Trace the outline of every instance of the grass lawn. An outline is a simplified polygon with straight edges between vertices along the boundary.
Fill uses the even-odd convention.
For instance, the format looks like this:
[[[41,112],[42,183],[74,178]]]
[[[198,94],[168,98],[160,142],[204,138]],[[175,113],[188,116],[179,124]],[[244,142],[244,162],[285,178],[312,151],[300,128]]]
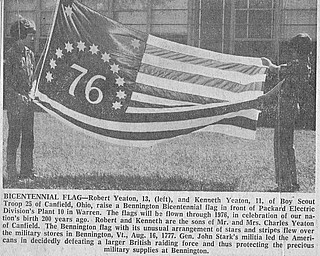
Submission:
[[[45,113],[35,113],[35,141],[34,160],[35,170],[43,177],[32,183],[18,183],[4,179],[4,188],[29,188],[58,189],[147,190],[236,191],[267,191],[275,186],[274,162],[273,157],[273,129],[265,128],[258,128],[256,140],[246,140],[214,133],[196,133],[174,139],[149,148],[135,148],[118,146],[94,139],[72,129]],[[296,130],[295,137],[296,159],[301,192],[314,192],[315,186],[315,131]],[[4,113],[4,156],[3,167],[5,171],[7,127],[6,113]]]

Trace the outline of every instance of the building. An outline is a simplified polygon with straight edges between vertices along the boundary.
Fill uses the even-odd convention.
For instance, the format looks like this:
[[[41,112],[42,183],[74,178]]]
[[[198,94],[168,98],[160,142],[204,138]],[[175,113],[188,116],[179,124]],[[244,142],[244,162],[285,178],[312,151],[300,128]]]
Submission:
[[[317,0],[183,0],[79,0],[83,3],[103,14],[131,27],[152,34],[178,42],[219,52],[250,56],[266,56],[279,62],[282,43],[299,32],[307,32],[316,40]],[[52,23],[56,0],[16,0],[12,1],[5,1],[5,23],[6,39],[9,40],[9,28],[19,14],[34,20],[38,29],[36,40],[36,53],[41,52],[49,32]]]

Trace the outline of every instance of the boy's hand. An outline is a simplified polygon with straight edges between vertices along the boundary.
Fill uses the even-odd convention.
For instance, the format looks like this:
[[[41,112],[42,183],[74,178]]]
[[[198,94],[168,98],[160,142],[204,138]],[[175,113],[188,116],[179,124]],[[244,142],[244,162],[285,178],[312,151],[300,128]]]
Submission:
[[[261,58],[262,62],[262,65],[269,67],[273,64],[272,63],[268,58],[263,57]]]
[[[27,104],[31,101],[30,100],[27,96],[23,95],[21,95],[22,102]]]
[[[262,62],[262,65],[267,66],[269,68],[269,72],[274,73],[278,73],[280,69],[280,66],[278,66],[272,63],[268,58],[263,57],[261,58]]]

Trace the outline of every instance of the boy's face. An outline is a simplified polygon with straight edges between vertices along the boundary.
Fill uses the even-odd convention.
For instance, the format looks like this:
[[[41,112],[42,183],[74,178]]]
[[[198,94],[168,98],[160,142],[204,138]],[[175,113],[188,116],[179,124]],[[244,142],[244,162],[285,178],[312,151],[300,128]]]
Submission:
[[[25,46],[29,47],[27,48],[32,48],[34,46],[35,34],[30,34],[32,33],[28,34],[26,38],[21,40],[20,40],[22,45]]]

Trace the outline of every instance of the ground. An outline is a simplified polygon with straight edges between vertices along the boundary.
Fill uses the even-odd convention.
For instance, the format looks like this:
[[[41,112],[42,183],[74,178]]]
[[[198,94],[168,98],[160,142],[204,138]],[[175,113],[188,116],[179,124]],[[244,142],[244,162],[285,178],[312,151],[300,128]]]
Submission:
[[[275,179],[273,153],[273,128],[258,128],[256,140],[249,140],[232,137],[216,133],[194,133],[148,148],[136,148],[119,146],[100,141],[78,132],[61,123],[46,113],[35,113],[35,145],[34,156],[35,170],[43,177],[32,183],[21,183],[4,179],[4,188],[85,189],[91,189],[148,190],[229,191],[267,191],[276,186]],[[296,159],[301,192],[315,192],[315,131],[297,130],[295,136]],[[6,113],[4,113],[3,151],[4,155],[3,170],[5,170],[5,156],[7,132],[7,126]]]

